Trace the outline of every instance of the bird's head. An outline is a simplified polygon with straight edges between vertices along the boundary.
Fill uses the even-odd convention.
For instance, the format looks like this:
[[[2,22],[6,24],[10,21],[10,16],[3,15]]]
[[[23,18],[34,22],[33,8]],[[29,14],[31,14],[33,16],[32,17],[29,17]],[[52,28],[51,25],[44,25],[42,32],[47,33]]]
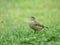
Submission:
[[[35,18],[36,17],[32,16],[31,15],[30,20],[35,20]]]
[[[36,17],[32,16],[30,17],[30,21],[28,22],[33,23],[35,22],[35,18]]]

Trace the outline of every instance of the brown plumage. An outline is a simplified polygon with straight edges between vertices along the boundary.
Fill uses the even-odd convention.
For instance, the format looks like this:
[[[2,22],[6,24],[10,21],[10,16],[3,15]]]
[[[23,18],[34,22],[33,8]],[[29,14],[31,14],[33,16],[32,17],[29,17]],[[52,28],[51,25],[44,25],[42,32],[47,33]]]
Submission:
[[[29,25],[35,32],[38,31],[43,30],[41,29],[45,28],[45,26],[40,24],[39,23],[35,21],[35,17],[33,16],[31,16],[29,21]],[[48,28],[47,26],[46,28]]]

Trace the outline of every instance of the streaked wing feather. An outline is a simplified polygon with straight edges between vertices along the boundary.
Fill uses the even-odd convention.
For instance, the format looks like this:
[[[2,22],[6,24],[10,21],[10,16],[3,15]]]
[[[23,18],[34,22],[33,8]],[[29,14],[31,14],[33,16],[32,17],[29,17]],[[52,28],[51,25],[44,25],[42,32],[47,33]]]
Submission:
[[[35,26],[42,27],[44,27],[44,25],[40,25],[39,23],[35,22]]]

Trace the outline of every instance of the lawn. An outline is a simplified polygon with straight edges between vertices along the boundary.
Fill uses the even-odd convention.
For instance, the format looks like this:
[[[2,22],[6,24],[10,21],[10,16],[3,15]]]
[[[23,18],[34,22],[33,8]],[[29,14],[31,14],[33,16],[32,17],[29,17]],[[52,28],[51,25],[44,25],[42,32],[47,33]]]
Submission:
[[[60,0],[0,0],[0,45],[60,45]],[[28,24],[29,20],[30,15],[31,16],[33,16],[37,19],[35,20],[41,24],[48,26],[48,29],[45,28],[40,31],[39,32],[34,34],[33,28],[32,30],[29,26],[29,22]]]

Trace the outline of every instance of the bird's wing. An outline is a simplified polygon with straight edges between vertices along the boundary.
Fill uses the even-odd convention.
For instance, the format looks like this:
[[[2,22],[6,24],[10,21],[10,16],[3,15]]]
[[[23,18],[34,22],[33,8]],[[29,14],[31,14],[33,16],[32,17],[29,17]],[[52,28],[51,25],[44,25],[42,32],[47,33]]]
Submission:
[[[37,22],[35,24],[36,27],[41,28],[49,28],[45,26],[40,24]]]
[[[35,22],[35,26],[42,27],[44,27],[44,25],[41,25],[37,22]]]

